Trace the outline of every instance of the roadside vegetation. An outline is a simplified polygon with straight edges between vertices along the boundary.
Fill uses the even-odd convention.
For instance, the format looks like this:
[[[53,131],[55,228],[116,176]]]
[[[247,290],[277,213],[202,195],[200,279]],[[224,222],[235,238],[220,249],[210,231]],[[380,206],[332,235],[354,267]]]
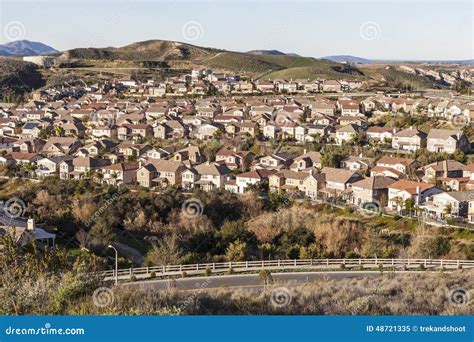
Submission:
[[[224,191],[184,193],[176,188],[163,189],[160,193],[107,187],[89,180],[65,181],[52,178],[33,183],[18,180],[0,184],[0,199],[5,201],[14,196],[20,198],[26,205],[24,216],[35,218],[45,229],[57,234],[57,245],[72,253],[83,248],[111,263],[107,249],[108,244],[119,244],[122,267],[135,266],[271,259],[338,258],[378,257],[383,258],[425,258],[474,259],[474,232],[451,228],[428,226],[417,220],[408,218],[377,216],[365,217],[348,208],[344,210],[324,205],[312,205],[307,201],[273,193],[266,195],[257,188],[241,196],[237,196]]]

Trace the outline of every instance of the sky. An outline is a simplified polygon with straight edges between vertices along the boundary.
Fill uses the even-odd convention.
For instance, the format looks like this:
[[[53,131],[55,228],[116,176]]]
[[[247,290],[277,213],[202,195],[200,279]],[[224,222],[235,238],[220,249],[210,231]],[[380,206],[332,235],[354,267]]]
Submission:
[[[12,40],[25,39],[45,43],[61,51],[79,47],[90,47],[123,46],[133,42],[154,39],[174,40],[201,46],[213,47],[236,51],[245,51],[257,49],[272,49],[315,57],[344,54],[376,59],[445,60],[474,59],[474,23],[473,0],[412,0],[367,0],[363,1],[351,0],[245,0],[239,1],[219,0],[192,1],[174,0],[82,0],[0,0],[0,43],[6,43]]]

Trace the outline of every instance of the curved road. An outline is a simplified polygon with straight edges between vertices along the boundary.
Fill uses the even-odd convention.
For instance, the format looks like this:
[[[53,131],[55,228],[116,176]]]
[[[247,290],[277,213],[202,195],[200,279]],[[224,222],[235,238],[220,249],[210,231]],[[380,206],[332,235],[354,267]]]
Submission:
[[[149,280],[123,284],[120,286],[127,286],[141,290],[155,290],[176,289],[186,291],[191,291],[208,289],[229,288],[245,288],[256,289],[264,286],[258,275],[254,274],[241,274],[239,275],[232,275],[201,277],[197,277],[170,279]],[[276,284],[287,285],[295,285],[307,283],[319,279],[327,280],[332,279],[338,280],[339,279],[363,277],[375,277],[384,274],[379,271],[337,271],[333,272],[303,272],[281,273],[272,273],[272,278]],[[419,273],[416,271],[400,271],[394,273]]]

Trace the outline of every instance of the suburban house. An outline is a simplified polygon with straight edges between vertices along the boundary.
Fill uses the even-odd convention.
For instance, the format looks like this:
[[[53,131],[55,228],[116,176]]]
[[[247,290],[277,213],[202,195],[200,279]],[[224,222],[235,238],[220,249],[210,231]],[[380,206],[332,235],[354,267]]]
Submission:
[[[149,163],[140,167],[136,173],[137,182],[143,187],[152,188],[159,185],[163,186],[174,185],[181,185],[182,173],[186,168],[182,162],[169,160],[161,160],[153,160]]]
[[[364,203],[379,202],[381,206],[387,204],[388,198],[388,187],[396,181],[392,178],[383,176],[375,176],[363,179],[352,184],[352,203],[353,203],[359,206],[363,205]]]
[[[371,176],[382,175],[388,176],[396,179],[405,177],[414,170],[416,163],[413,159],[408,158],[404,158],[384,156],[379,159],[376,163],[376,166],[371,169]]]
[[[405,150],[414,152],[421,148],[425,148],[427,143],[426,138],[427,134],[419,130],[411,127],[400,131],[394,134],[392,138],[392,148],[401,150]]]
[[[139,167],[139,164],[135,162],[131,162],[129,163],[118,163],[107,166],[101,168],[102,182],[107,184],[116,186],[123,184],[127,185],[134,184],[136,180],[137,171]]]
[[[361,156],[351,156],[341,161],[340,166],[341,164],[341,168],[344,168],[353,171],[359,171],[363,172],[368,171],[370,167],[374,164],[374,158],[370,158]]]
[[[313,168],[321,168],[321,154],[320,152],[312,151],[307,152],[307,151],[308,150],[304,149],[303,155],[296,157],[290,167],[291,170],[296,171],[305,171],[309,170]]]
[[[422,207],[426,214],[439,219],[447,217],[468,217],[469,204],[474,198],[474,189],[469,191],[462,191],[444,192],[433,195],[427,199],[425,203]]]
[[[291,165],[292,161],[292,160],[291,156],[287,153],[276,153],[271,155],[263,157],[258,161],[257,168],[276,169],[280,169]]]
[[[80,147],[80,143],[78,139],[73,137],[50,137],[47,141],[42,150],[41,153],[47,156],[57,156],[62,155],[71,154]]]
[[[254,185],[261,184],[268,181],[268,177],[276,171],[261,169],[259,170],[251,171],[240,174],[236,176],[235,183],[235,190],[237,191],[232,191],[233,187],[231,187],[226,184],[225,188],[233,192],[240,193],[244,193],[249,185]]]
[[[232,173],[230,169],[224,164],[206,162],[206,163],[199,164],[183,172],[182,179],[182,184],[183,188],[188,189],[198,188],[205,191],[209,191],[215,189],[224,189],[226,182]]]
[[[90,177],[90,173],[110,163],[106,160],[102,159],[98,159],[90,157],[78,157],[71,160],[69,159],[64,160],[59,164],[60,178],[63,179],[80,179]]]
[[[469,151],[470,145],[468,140],[465,134],[461,131],[440,129],[431,129],[428,134],[427,139],[427,147],[428,151],[433,152],[444,152],[452,154],[457,150],[459,150],[465,153],[465,152]]]
[[[441,178],[458,178],[463,177],[464,169],[467,167],[463,164],[454,160],[444,160],[436,162],[427,165],[421,168],[424,175],[421,179],[425,182],[432,182],[432,183]]]
[[[390,185],[388,191],[388,208],[399,211],[403,209],[408,200],[412,200],[414,205],[419,206],[423,205],[427,198],[444,191],[430,184],[417,182],[405,179],[394,182]]]
[[[216,154],[216,162],[226,164],[228,168],[232,170],[237,169],[243,169],[243,172],[250,165],[254,157],[253,153],[246,151],[239,151],[235,148],[231,148],[223,147]]]
[[[324,167],[320,172],[325,175],[325,189],[321,191],[323,196],[328,197],[337,197],[341,195],[346,195],[349,193],[345,190],[348,190],[352,183],[353,183],[363,178],[358,173],[348,170],[344,169],[340,169],[328,167]]]
[[[341,145],[346,142],[351,142],[357,135],[360,130],[361,132],[361,127],[355,124],[348,124],[348,125],[340,127],[340,128],[336,130],[336,144]]]
[[[368,128],[366,132],[366,136],[368,141],[379,142],[383,143],[385,142],[389,142],[393,139],[393,135],[398,132],[398,128],[393,128],[376,126],[372,126]]]

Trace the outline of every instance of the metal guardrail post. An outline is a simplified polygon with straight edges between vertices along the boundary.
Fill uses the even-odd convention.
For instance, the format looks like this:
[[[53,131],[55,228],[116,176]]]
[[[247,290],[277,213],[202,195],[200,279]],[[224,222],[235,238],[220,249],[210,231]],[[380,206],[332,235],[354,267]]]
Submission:
[[[180,268],[180,272],[182,272],[182,264],[179,265]]]
[[[393,267],[394,265],[394,259],[392,257],[391,264]]]
[[[329,266],[329,259],[326,259],[326,265]]]
[[[213,270],[215,270],[215,263],[213,263]]]
[[[248,261],[246,261],[246,266],[245,266],[247,270],[249,268],[248,263]],[[262,267],[263,267],[263,266],[262,265]]]
[[[282,266],[281,265],[281,261],[282,260],[278,259],[278,267]]]
[[[298,260],[294,259],[294,264],[295,268],[297,265],[297,261]]]

